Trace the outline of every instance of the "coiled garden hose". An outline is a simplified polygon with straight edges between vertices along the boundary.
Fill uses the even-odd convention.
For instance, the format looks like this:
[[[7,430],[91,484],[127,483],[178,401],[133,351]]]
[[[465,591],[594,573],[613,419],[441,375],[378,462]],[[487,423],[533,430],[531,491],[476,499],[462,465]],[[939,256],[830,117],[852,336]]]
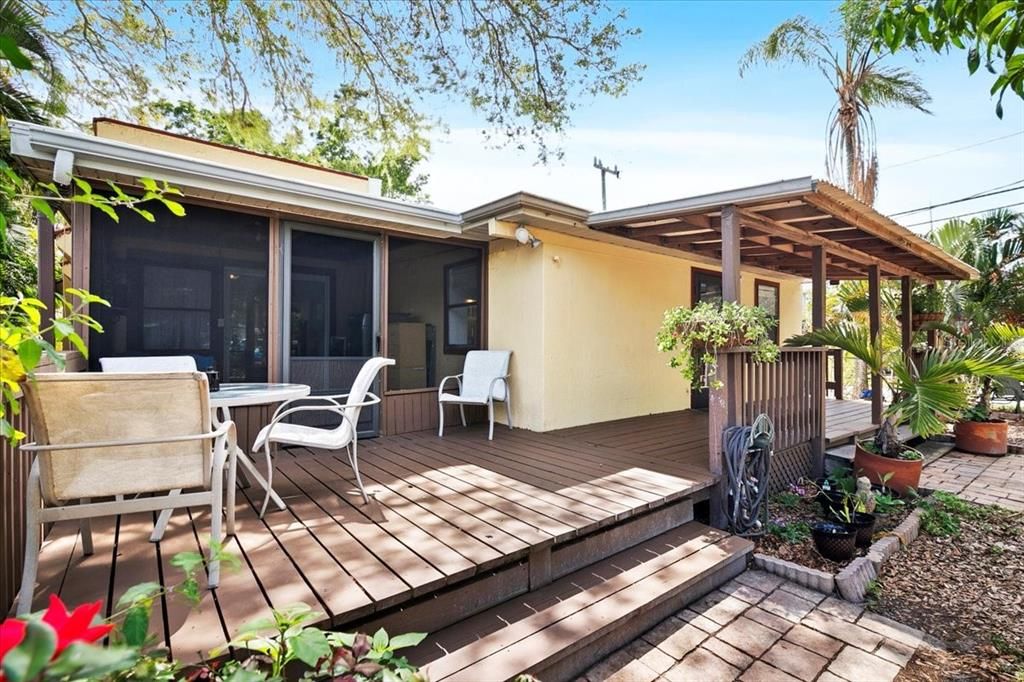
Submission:
[[[764,534],[767,523],[767,507],[766,500],[768,493],[769,469],[774,439],[774,426],[768,415],[760,414],[751,426],[728,427],[723,433],[723,454],[726,476],[725,515],[730,531],[738,535],[750,536]]]

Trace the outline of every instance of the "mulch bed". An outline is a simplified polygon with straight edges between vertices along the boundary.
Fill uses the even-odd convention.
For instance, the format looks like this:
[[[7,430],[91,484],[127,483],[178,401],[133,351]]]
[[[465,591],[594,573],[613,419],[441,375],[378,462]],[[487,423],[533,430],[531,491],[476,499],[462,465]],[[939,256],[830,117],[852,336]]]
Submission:
[[[807,567],[832,573],[837,573],[855,558],[866,554],[867,548],[858,549],[850,560],[845,562],[834,562],[823,557],[818,553],[810,536],[800,543],[791,543],[771,533],[756,539],[756,552],[793,562]],[[794,506],[787,506],[780,503],[777,496],[769,500],[768,510],[770,523],[785,525],[803,521],[809,525],[825,520],[822,512],[822,508],[817,501],[802,499]],[[913,508],[908,503],[888,514],[877,516],[875,532],[876,539],[886,532],[894,528],[907,517]]]
[[[923,631],[944,642],[949,651],[937,653],[923,651],[908,668],[900,680],[1013,680],[1017,674],[1024,678],[1024,592],[1021,581],[1024,574],[1024,513],[971,504],[976,511],[960,517],[961,529],[958,536],[938,537],[923,532],[917,541],[892,557],[883,567],[879,580],[879,592],[869,606],[871,610]]]
[[[1012,445],[1024,446],[1024,415],[1015,414],[1011,412],[994,412],[992,416],[1007,420],[1009,424],[1008,429],[1008,443]]]

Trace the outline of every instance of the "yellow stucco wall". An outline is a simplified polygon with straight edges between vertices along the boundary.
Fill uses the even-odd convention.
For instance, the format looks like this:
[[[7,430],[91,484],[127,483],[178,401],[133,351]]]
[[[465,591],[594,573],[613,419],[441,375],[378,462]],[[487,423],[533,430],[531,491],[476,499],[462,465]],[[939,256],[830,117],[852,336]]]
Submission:
[[[96,120],[94,133],[99,137],[191,157],[228,166],[241,167],[256,172],[323,185],[349,191],[364,193],[369,192],[369,180],[364,177],[339,173],[334,171],[245,152],[164,133],[160,131],[108,120]]]
[[[488,270],[489,307],[488,324],[489,347],[513,349],[512,375],[514,382],[513,408],[516,426],[542,431],[614,419],[689,408],[690,388],[655,348],[654,337],[666,308],[690,304],[690,268],[716,269],[677,258],[530,228],[543,244],[536,249],[503,240],[492,244]],[[781,339],[799,331],[803,316],[800,281],[744,273],[741,279],[741,302],[753,304],[755,278],[780,282]]]

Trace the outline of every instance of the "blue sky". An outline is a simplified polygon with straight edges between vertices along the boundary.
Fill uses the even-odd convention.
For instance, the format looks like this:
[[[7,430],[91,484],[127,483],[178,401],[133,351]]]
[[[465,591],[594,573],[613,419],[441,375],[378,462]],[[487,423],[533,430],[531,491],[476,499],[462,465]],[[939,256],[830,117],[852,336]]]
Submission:
[[[804,175],[824,177],[825,123],[835,95],[819,73],[796,65],[756,67],[740,79],[736,64],[749,45],[767,35],[780,21],[800,13],[822,23],[829,22],[833,2],[652,2],[627,2],[631,23],[643,31],[625,47],[623,58],[648,65],[643,80],[621,98],[584,102],[562,142],[565,158],[540,168],[532,151],[487,148],[480,144],[480,122],[464,106],[440,102],[450,133],[436,137],[433,156],[424,168],[431,176],[428,190],[433,204],[462,210],[521,188],[592,209],[600,208],[599,178],[590,165],[595,155],[623,170],[621,180],[609,179],[609,209]],[[1024,134],[954,153],[955,148],[1024,131],[1024,107],[1019,99],[1007,97],[1002,121],[995,116],[988,73],[968,77],[962,52],[945,55],[898,55],[892,61],[916,70],[933,97],[932,117],[916,111],[875,111],[881,172],[878,208],[890,213],[948,201],[1024,179]],[[905,225],[1023,201],[1024,190],[899,217]],[[905,163],[932,154],[937,158]]]

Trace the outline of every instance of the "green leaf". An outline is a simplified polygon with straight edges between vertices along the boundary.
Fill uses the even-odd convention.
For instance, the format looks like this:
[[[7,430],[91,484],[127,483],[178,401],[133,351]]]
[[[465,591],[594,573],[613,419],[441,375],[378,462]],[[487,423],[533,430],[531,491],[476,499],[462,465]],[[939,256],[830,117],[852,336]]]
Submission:
[[[155,222],[155,217],[153,213],[145,209],[139,208],[132,205],[131,209],[146,220],[146,221],[151,223]]]
[[[16,68],[20,70],[33,70],[33,64],[29,57],[23,53],[13,38],[9,35],[0,35],[0,54]]]
[[[138,180],[141,186],[146,190],[150,192],[158,192],[159,190],[158,184],[152,178],[146,177],[139,177]]]
[[[145,643],[148,636],[149,623],[150,619],[150,608],[142,603],[129,609],[125,616],[123,623],[120,630],[125,644],[134,647],[140,647]]]
[[[1016,4],[1015,0],[1005,0],[1002,2],[997,3],[991,7],[978,23],[979,32],[983,32],[991,24],[1004,14]]]
[[[384,650],[388,645],[389,639],[385,630],[382,628],[376,631],[372,639],[372,647],[376,650]]]
[[[131,605],[145,601],[149,601],[160,592],[162,588],[160,584],[155,582],[145,582],[131,586],[121,595],[116,604],[119,609]]]
[[[978,50],[976,47],[972,47],[968,52],[968,60],[967,58],[969,73],[971,74],[975,73],[980,63],[980,55]]]
[[[77,642],[68,646],[49,667],[47,678],[52,679],[100,680],[109,679],[115,674],[129,669],[138,661],[140,655],[137,649],[124,646],[114,646],[104,647],[99,645]]]
[[[172,214],[178,217],[182,217],[186,215],[185,208],[178,202],[164,198],[160,200],[168,209]]]
[[[288,644],[293,656],[307,665],[313,667],[320,660],[330,655],[331,650],[324,632],[317,628],[307,627],[296,635],[288,639]]]
[[[171,559],[171,565],[177,567],[187,574],[192,573],[202,567],[203,563],[203,556],[197,552],[181,552],[174,555]]]
[[[3,675],[11,682],[21,682],[35,678],[43,671],[56,649],[57,643],[57,634],[51,626],[40,620],[30,620],[27,625],[24,639],[20,644],[5,655],[2,662]]]
[[[31,206],[38,212],[42,214],[52,223],[56,223],[56,216],[52,208],[49,203],[42,199],[35,197],[30,199]]]
[[[78,188],[85,194],[88,195],[94,194],[93,193],[92,185],[85,180],[74,176],[73,180]]]
[[[66,339],[69,340],[82,355],[88,357],[88,349],[81,337],[76,332],[72,332],[66,335]]]
[[[426,637],[428,633],[407,633],[392,637],[389,643],[389,647],[393,650],[415,646],[422,642]]]
[[[43,350],[42,346],[35,338],[29,338],[23,340],[18,346],[18,356],[26,373],[31,373],[37,366],[41,358]]]

